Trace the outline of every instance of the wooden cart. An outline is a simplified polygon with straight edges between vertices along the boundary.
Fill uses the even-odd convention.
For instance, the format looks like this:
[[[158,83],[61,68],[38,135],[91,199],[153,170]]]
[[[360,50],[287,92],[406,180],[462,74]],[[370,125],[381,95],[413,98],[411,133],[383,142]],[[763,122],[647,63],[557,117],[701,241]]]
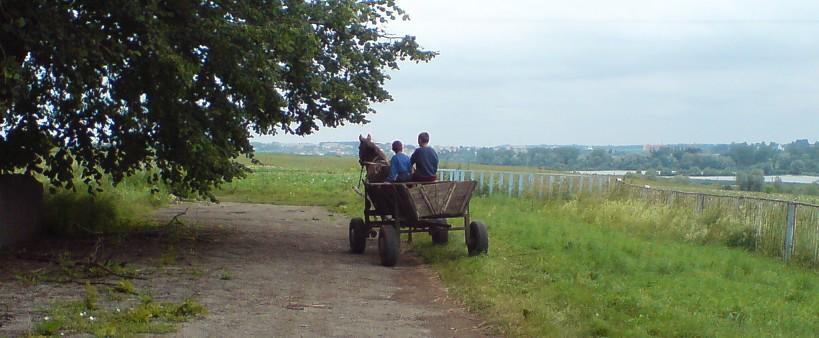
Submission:
[[[422,232],[431,234],[434,244],[447,244],[449,230],[465,230],[465,240],[469,255],[476,255],[488,252],[488,233],[485,225],[480,222],[470,222],[469,209],[469,202],[476,185],[475,181],[441,181],[424,183],[364,183],[364,218],[352,218],[349,227],[349,240],[351,251],[360,254],[365,251],[367,238],[377,236],[381,264],[385,266],[394,266],[397,262],[400,250],[400,233],[408,233],[408,240],[412,241],[412,234]],[[453,227],[445,221],[449,218],[463,218],[463,227]]]

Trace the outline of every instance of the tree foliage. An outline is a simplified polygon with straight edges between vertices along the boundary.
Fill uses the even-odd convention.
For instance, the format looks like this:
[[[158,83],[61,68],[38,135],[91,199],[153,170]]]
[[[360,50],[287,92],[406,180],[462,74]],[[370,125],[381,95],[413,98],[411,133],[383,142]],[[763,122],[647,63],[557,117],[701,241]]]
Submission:
[[[514,149],[504,147],[494,148],[477,148],[464,147],[453,150],[443,150],[439,152],[442,160],[502,165],[524,165],[567,170],[608,170],[615,169],[644,170],[651,168],[666,173],[694,175],[732,175],[739,171],[759,170],[768,175],[798,174],[819,175],[819,141],[812,144],[805,140],[799,140],[783,146],[773,143],[758,143],[754,144],[740,143],[713,145],[674,145],[659,147],[648,152],[629,146],[594,147],[576,146],[547,147],[537,146],[521,147]]]
[[[82,168],[79,174],[88,184],[108,174],[117,182],[137,171],[147,169],[157,173],[152,177],[207,196],[212,186],[242,176],[248,169],[233,160],[241,155],[252,156],[250,134],[310,134],[322,127],[334,127],[348,123],[366,123],[368,114],[376,113],[369,104],[392,99],[383,87],[390,69],[398,69],[400,60],[429,61],[435,54],[421,49],[412,36],[390,36],[383,24],[408,17],[392,0],[256,1],[195,1],[189,0],[91,1],[18,0],[0,2],[0,27],[2,83],[0,90],[0,172],[21,171],[44,174],[54,186],[73,187],[74,168]]]

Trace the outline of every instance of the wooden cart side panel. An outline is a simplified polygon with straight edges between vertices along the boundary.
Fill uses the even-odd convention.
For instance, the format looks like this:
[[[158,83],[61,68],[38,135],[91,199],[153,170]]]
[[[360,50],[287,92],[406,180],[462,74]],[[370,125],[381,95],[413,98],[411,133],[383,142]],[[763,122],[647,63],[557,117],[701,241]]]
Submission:
[[[398,185],[396,191],[396,195],[399,201],[399,208],[402,217],[411,220],[409,221],[414,221],[418,219],[418,211],[416,205],[412,201],[411,195],[409,189],[404,185]]]
[[[452,194],[451,199],[445,213],[450,214],[456,214],[461,215],[466,213],[466,209],[473,193],[476,187],[476,182],[472,181],[467,181],[463,182],[459,182]]]
[[[404,220],[415,221],[422,218],[436,218],[459,217],[464,215],[470,199],[476,187],[476,181],[441,181],[440,182],[420,184],[411,186],[400,184],[377,184],[369,185],[366,190],[376,214],[385,216],[390,215]],[[399,215],[395,215],[397,206],[397,210]]]
[[[412,204],[416,207],[417,218],[446,217],[455,217],[462,216],[465,212],[470,198],[476,186],[475,181],[466,181],[458,182],[444,181],[431,184],[420,185],[408,189]]]
[[[439,183],[419,185],[408,189],[410,196],[410,203],[414,205],[416,209],[416,213],[418,217],[427,217],[436,214],[435,206],[439,204],[437,197],[439,189],[438,188],[445,184],[448,185],[452,182],[439,182]]]

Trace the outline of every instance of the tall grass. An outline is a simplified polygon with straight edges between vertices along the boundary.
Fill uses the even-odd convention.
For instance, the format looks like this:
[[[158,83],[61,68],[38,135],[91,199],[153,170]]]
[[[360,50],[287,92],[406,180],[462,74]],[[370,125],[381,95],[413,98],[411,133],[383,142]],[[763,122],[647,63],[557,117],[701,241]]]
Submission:
[[[85,185],[79,181],[74,184],[78,187],[76,191],[61,189],[50,193],[47,188],[44,198],[45,214],[45,224],[50,234],[61,236],[69,236],[93,233],[103,233],[124,231],[149,223],[149,215],[151,211],[166,204],[172,198],[164,186],[154,187],[148,184],[146,173],[138,173],[115,186],[107,180],[103,180],[102,191],[91,195],[84,189]],[[152,188],[159,191],[152,192]]]

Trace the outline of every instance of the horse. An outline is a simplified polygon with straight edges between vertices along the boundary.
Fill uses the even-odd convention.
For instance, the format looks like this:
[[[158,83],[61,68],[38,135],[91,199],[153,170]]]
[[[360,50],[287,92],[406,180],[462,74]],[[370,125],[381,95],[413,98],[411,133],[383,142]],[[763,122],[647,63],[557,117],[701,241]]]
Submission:
[[[367,174],[367,182],[372,183],[376,183],[385,182],[390,172],[390,166],[386,156],[380,148],[372,141],[372,137],[368,134],[367,139],[360,135],[359,138],[360,143],[359,148],[359,162],[362,167],[366,168]]]

